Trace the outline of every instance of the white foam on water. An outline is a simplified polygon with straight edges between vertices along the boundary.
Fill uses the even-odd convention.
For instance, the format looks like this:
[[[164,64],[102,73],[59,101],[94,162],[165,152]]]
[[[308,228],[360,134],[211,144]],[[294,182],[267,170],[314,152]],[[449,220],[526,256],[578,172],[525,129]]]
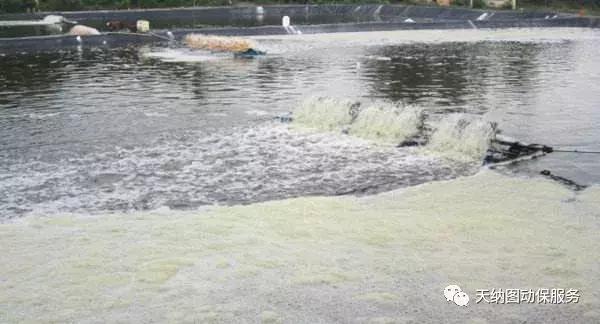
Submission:
[[[149,112],[143,111],[143,114],[148,117],[167,117],[170,116],[166,113],[156,112]]]
[[[404,106],[400,104],[381,102],[376,102],[359,111],[355,121],[349,126],[349,134],[363,138],[394,144],[401,143],[409,138],[418,134],[423,125],[423,112],[421,108],[414,106]]]
[[[54,117],[60,115],[60,113],[56,112],[58,113],[31,113],[27,116],[32,119],[46,119]]]
[[[231,59],[231,54],[218,53],[212,53],[207,51],[187,49],[188,48],[158,48],[148,51],[142,51],[142,55],[147,58],[158,59],[165,62],[179,62],[183,63],[188,62],[192,63],[195,62],[202,62],[226,59]]]
[[[25,161],[0,171],[0,201],[5,208],[0,220],[29,213],[58,214],[65,212],[84,212],[96,214],[111,211],[116,212],[156,209],[166,205],[173,209],[193,209],[205,205],[246,203],[306,195],[336,195],[355,191],[358,195],[372,193],[434,180],[447,179],[475,172],[471,169],[451,165],[434,157],[414,155],[410,149],[400,149],[390,145],[382,145],[341,133],[299,131],[289,125],[273,121],[267,121],[256,127],[241,127],[224,130],[191,131],[178,135],[165,135],[143,146],[126,146],[57,160]]]
[[[252,116],[267,116],[271,114],[267,111],[258,109],[249,109],[244,111],[244,113],[245,113]]]
[[[435,43],[458,42],[503,41],[532,42],[538,43],[543,42],[553,43],[565,41],[582,40],[597,40],[600,36],[598,32],[592,29],[586,28],[523,28],[489,29],[468,29],[438,30],[407,30],[364,32],[322,33],[294,35],[293,38],[296,45],[315,48],[316,44],[320,47],[330,47],[349,46],[353,47],[368,46],[375,44],[379,46],[406,43]],[[290,40],[293,36],[286,35],[272,35],[270,36],[256,36],[252,38],[259,40]]]
[[[30,217],[0,225],[1,264],[0,269],[0,315],[3,322],[250,322],[268,321],[297,323],[336,322],[448,322],[464,323],[474,318],[482,322],[507,322],[534,317],[544,322],[600,322],[599,269],[599,194],[591,188],[577,194],[550,180],[507,177],[488,170],[476,175],[443,182],[435,182],[369,197],[306,197],[231,207],[217,207],[198,212],[159,211],[96,216],[72,215],[48,217]],[[456,283],[475,300],[476,289],[507,288],[572,288],[581,290],[580,303],[563,305],[516,304],[509,308],[498,305],[469,305],[466,312],[445,301],[441,290],[450,283]]]
[[[364,57],[370,60],[383,61],[390,61],[393,59],[390,57],[384,56],[380,56],[368,55]]]

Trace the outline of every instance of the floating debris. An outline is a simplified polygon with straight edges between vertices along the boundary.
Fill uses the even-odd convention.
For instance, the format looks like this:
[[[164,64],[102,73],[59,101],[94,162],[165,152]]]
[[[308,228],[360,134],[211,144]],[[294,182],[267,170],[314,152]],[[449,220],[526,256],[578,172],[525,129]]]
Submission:
[[[226,52],[243,53],[253,49],[255,46],[253,42],[247,39],[235,37],[214,36],[199,34],[189,34],[184,37],[184,42],[188,47],[196,49],[208,50],[214,52]]]
[[[75,26],[71,28],[68,34],[70,35],[77,36],[79,36],[100,35],[100,33],[97,29],[90,27],[82,25],[75,25]]]

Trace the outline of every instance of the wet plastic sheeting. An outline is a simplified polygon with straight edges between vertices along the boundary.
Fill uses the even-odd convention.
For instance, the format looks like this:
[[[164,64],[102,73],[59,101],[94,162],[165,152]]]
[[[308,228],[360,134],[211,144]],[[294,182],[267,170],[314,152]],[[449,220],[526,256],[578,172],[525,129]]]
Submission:
[[[535,27],[584,27],[599,28],[599,18],[565,15],[553,19],[554,13],[540,12],[489,11],[453,8],[383,5],[349,5],[331,6],[266,6],[264,11],[266,16],[271,16],[271,21],[279,22],[273,18],[288,15],[292,17],[299,16],[305,17],[322,15],[324,17],[362,17],[360,22],[325,24],[300,24],[296,26],[303,34],[374,31],[432,29],[449,29]],[[58,50],[66,47],[81,46],[123,46],[142,43],[165,42],[166,30],[161,30],[152,24],[154,19],[185,19],[190,16],[203,21],[231,21],[238,18],[256,16],[256,7],[232,8],[206,8],[155,10],[139,10],[61,13],[68,18],[84,22],[88,20],[100,21],[113,19],[130,20],[142,18],[148,19],[155,28],[155,33],[163,37],[137,34],[110,33],[97,36],[83,36],[81,43],[73,36],[53,36],[6,38],[0,38],[0,52],[27,51],[41,51]],[[269,26],[190,28],[181,28],[171,29],[176,39],[180,39],[187,34],[192,32],[208,34],[240,36],[269,35],[287,34],[286,30],[277,24]],[[24,19],[41,18],[42,14],[29,14],[25,15],[10,15],[10,19]],[[488,13],[487,19],[480,21],[475,20],[484,13]],[[403,22],[410,17],[415,23]]]
[[[386,19],[392,19],[399,16],[405,16],[414,19],[452,20],[464,20],[475,19],[485,12],[495,13],[488,19],[492,20],[511,19],[524,19],[543,18],[549,15],[553,16],[555,12],[523,12],[480,10],[461,8],[446,8],[434,6],[429,7],[423,6],[380,5],[372,4],[368,5],[300,5],[278,6],[264,6],[264,17],[279,17],[287,15],[293,18],[309,15],[316,16],[353,16],[371,20]],[[63,12],[0,15],[0,20],[11,19],[41,19],[48,14],[57,14],[82,23],[90,21],[115,20],[135,20],[139,19],[156,20],[165,20],[176,19],[180,20],[193,19],[209,21],[228,21],[236,17],[256,17],[256,7],[214,7],[210,8],[151,9],[145,10],[97,11]]]
[[[58,36],[29,37],[14,39],[10,39],[0,40],[0,53],[6,52],[25,51],[47,51],[74,48],[81,46],[91,47],[104,46],[114,47],[155,42],[161,39],[147,35],[118,33],[86,36],[81,36],[82,42],[78,41],[76,36],[59,35]]]
[[[476,21],[449,21],[412,23],[394,22],[379,22],[340,24],[312,25],[300,26],[301,31],[305,34],[326,33],[372,31],[405,30],[432,29],[456,29],[483,28],[570,27],[583,27],[596,28],[600,27],[600,20],[596,18],[573,17],[568,18],[524,20]],[[48,36],[0,39],[0,52],[29,51],[40,51],[57,50],[71,47],[84,46],[88,47],[101,46],[119,47],[135,44],[165,42],[166,33],[160,30],[156,33],[162,37],[142,34],[111,33],[94,36],[83,36],[81,44],[75,36]],[[286,30],[279,26],[261,26],[259,27],[207,28],[197,29],[181,29],[173,31],[175,38],[180,39],[188,33],[197,32],[206,34],[240,36],[273,35],[287,34]]]

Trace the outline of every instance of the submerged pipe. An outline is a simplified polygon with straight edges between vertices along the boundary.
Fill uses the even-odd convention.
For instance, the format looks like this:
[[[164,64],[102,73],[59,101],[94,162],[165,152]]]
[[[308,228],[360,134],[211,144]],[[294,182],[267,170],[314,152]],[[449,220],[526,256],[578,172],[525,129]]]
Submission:
[[[560,183],[570,188],[575,191],[579,191],[584,189],[588,187],[589,186],[579,184],[572,180],[559,176],[553,174],[548,170],[544,170],[539,173],[540,174],[550,179]]]

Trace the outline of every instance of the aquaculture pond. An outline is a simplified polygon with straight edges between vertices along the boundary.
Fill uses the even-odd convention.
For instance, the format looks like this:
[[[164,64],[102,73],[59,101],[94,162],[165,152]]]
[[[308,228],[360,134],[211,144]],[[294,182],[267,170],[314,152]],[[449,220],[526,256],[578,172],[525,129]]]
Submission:
[[[251,37],[257,48],[268,53],[253,60],[197,51],[177,45],[5,54],[0,57],[0,238],[0,321],[94,322],[287,322],[291,323],[366,322],[517,322],[598,322],[598,250],[600,165],[596,154],[557,153],[492,170],[482,169],[482,160],[494,131],[524,143],[539,143],[566,150],[600,151],[600,65],[597,59],[600,35],[595,29],[563,29],[445,30],[349,33]],[[580,288],[581,303],[565,305],[475,305],[478,288],[556,288]],[[468,308],[448,304],[442,295],[443,286],[457,282],[472,296]],[[538,174],[545,169],[589,188],[578,192]],[[404,145],[415,139],[422,145]]]
[[[451,160],[410,148],[399,148],[392,144],[337,131],[304,132],[279,119],[318,97],[362,101],[364,108],[373,103],[384,106],[400,102],[401,106],[424,111],[425,124],[434,129],[439,121],[460,113],[495,122],[503,134],[525,142],[534,142],[567,149],[598,150],[598,70],[594,57],[599,35],[596,31],[575,29],[555,30],[525,30],[471,31],[425,31],[266,37],[255,39],[257,46],[269,54],[254,60],[236,59],[227,54],[212,55],[180,48],[100,48],[78,51],[6,55],[0,58],[0,141],[2,160],[0,199],[4,219],[33,211],[54,212],[80,212],[144,210],[157,208],[192,209],[205,205],[246,203],[308,195],[332,195],[355,192],[376,192],[473,173],[480,168],[481,155]],[[600,181],[600,169],[594,155],[555,153],[536,161],[519,164],[516,171],[536,173],[545,169],[587,185]],[[306,113],[325,118],[336,113],[326,99]],[[393,128],[374,119],[368,127]],[[383,111],[376,118],[389,119],[395,112]],[[401,120],[399,128],[411,128],[411,121]],[[434,150],[461,150],[449,144]],[[474,133],[483,143],[487,134]]]

